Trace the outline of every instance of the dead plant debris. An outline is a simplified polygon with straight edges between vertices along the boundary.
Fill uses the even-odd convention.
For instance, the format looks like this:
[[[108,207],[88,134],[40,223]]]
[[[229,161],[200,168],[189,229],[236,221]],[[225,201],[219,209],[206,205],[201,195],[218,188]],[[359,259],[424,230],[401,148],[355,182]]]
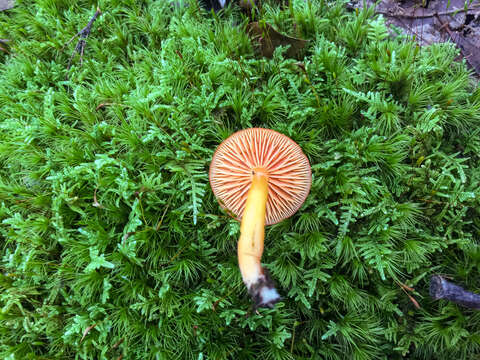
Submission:
[[[247,25],[247,31],[253,42],[257,45],[257,49],[261,55],[267,58],[272,58],[275,49],[281,46],[289,46],[286,52],[286,56],[292,58],[296,58],[305,47],[308,41],[284,35],[275,30],[268,22],[253,22]]]
[[[62,48],[62,50],[74,40],[74,39],[79,38],[74,50],[70,58],[67,66],[67,70],[69,70],[71,66],[73,58],[77,52],[80,56],[80,65],[84,64],[83,63],[83,57],[87,39],[90,34],[93,24],[98,17],[98,16],[102,14],[101,10],[97,6],[97,9],[95,13],[84,28],[82,29],[69,40]]]
[[[375,7],[375,13],[385,16],[387,25],[402,29],[405,34],[410,35],[421,45],[426,45],[450,41],[456,44],[461,52],[462,57],[475,72],[480,77],[480,2],[475,1],[465,6],[465,0],[433,0],[420,2],[413,0],[400,1],[392,0],[382,0],[378,2],[367,0],[366,5]],[[361,8],[364,1],[353,0],[346,7],[350,9]]]

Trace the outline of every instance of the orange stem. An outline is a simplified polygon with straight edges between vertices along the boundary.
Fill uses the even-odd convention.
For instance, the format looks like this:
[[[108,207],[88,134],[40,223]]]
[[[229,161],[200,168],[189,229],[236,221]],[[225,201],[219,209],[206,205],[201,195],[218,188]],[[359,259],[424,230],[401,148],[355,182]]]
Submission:
[[[248,193],[244,212],[242,217],[241,228],[241,234],[238,243],[238,256],[239,266],[243,280],[250,294],[254,299],[257,306],[265,306],[272,307],[275,302],[280,299],[271,281],[261,266],[261,259],[264,246],[266,207],[268,196],[268,175],[264,169],[256,169],[252,171],[252,183]]]

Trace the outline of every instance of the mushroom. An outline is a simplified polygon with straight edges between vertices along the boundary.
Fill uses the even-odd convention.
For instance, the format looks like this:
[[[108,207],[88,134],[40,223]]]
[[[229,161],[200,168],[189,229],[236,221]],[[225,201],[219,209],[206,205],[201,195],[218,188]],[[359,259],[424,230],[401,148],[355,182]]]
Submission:
[[[311,171],[309,161],[297,143],[286,136],[270,129],[250,128],[235,133],[221,143],[214,154],[210,167],[209,177],[212,190],[223,208],[231,212],[241,223],[241,232],[238,244],[238,261],[242,278],[257,307],[273,307],[280,297],[266,270],[262,268],[260,262],[264,246],[265,225],[275,224],[291,216],[301,207],[309,192],[311,184]]]

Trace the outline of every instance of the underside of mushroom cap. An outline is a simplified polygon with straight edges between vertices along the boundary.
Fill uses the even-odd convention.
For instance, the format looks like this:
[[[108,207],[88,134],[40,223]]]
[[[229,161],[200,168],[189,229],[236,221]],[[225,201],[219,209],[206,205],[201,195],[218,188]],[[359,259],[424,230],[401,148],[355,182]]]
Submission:
[[[255,172],[263,172],[268,178],[268,198],[266,208],[266,225],[275,224],[293,215],[302,205],[309,193],[311,184],[311,171],[308,159],[297,144],[288,137],[273,130],[258,128],[250,128],[235,133],[220,144],[215,153],[211,162],[209,175],[211,187],[221,206],[233,213],[237,219],[241,220],[252,178]]]

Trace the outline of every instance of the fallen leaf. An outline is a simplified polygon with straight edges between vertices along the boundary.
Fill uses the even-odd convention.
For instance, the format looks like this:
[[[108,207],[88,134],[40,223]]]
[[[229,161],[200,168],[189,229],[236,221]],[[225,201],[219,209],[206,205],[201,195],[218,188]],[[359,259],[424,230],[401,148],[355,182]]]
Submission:
[[[286,53],[286,57],[296,58],[305,47],[307,40],[291,37],[284,35],[275,30],[271,25],[265,22],[260,24],[259,22],[253,22],[247,25],[247,32],[258,48],[262,56],[269,58],[271,58],[276,48],[280,46],[286,46],[290,45]]]

